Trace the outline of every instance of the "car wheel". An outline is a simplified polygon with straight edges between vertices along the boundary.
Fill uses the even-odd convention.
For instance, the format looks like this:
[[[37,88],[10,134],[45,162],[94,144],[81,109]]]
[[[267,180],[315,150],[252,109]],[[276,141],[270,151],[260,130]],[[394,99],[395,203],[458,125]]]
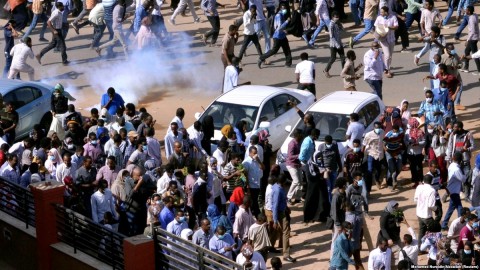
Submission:
[[[45,130],[45,131],[47,134],[49,130],[52,122],[53,118],[52,114],[50,112],[46,112],[48,113],[45,113],[40,122],[41,127]]]

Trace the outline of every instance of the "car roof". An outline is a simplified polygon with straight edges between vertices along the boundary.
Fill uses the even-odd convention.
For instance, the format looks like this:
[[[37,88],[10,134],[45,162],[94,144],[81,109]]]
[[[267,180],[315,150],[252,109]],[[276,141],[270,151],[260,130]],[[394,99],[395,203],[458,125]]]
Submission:
[[[54,87],[51,86],[43,83],[26,81],[17,80],[5,79],[0,79],[0,92],[1,94],[5,94],[9,92],[13,89],[15,89],[21,87],[38,87],[36,88],[42,87],[47,90],[48,90],[52,91]]]
[[[324,112],[334,113],[341,114],[349,114],[353,112],[361,105],[378,99],[377,95],[365,92],[355,91],[347,91],[343,90],[333,92],[324,96],[311,106],[307,111]]]
[[[241,86],[234,89],[220,96],[216,101],[229,103],[234,104],[256,106],[260,106],[262,102],[270,96],[279,94],[284,93],[292,94],[291,90],[269,86],[257,85],[247,85],[245,86]]]

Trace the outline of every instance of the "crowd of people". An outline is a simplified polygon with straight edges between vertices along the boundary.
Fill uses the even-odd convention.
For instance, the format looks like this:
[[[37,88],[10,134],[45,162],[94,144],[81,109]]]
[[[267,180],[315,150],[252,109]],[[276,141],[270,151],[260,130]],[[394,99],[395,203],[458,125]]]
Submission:
[[[223,38],[220,50],[224,73],[224,92],[237,87],[242,58],[251,43],[257,48],[259,69],[269,64],[267,60],[282,48],[287,68],[293,64],[287,33],[303,38],[308,48],[315,49],[316,38],[324,28],[328,29],[331,56],[323,71],[326,78],[331,78],[330,69],[339,54],[345,90],[354,91],[363,67],[363,78],[379,97],[383,98],[383,77],[392,78],[394,46],[401,39],[402,53],[409,53],[411,25],[416,21],[423,48],[413,58],[415,66],[428,52],[429,74],[423,78],[431,83],[417,112],[411,112],[408,100],[403,100],[398,107],[387,107],[372,131],[366,132],[359,115],[352,112],[346,135],[348,152],[341,157],[337,143],[328,134],[318,148],[314,145],[320,135],[312,115],[297,110],[305,125],[304,130],[294,130],[285,162],[291,184],[278,165],[271,165],[272,149],[268,142],[268,129],[258,129],[247,139],[245,122],[227,124],[222,129],[222,138],[213,150],[210,139],[214,132],[213,119],[208,117],[187,128],[183,125],[184,110],[179,107],[166,132],[163,157],[154,119],[147,110],[126,102],[112,87],[101,97],[101,109],[92,109],[89,117],[83,117],[71,102],[76,100],[58,84],[52,95],[53,122],[49,130],[39,125],[34,126],[28,138],[15,143],[15,130],[19,117],[12,104],[1,104],[0,176],[24,187],[39,181],[55,181],[65,185],[65,205],[101,224],[128,236],[142,234],[152,237],[151,224],[254,269],[265,269],[269,253],[283,253],[283,262],[296,262],[290,254],[290,208],[303,203],[303,220],[306,224],[316,221],[325,222],[332,231],[330,269],[347,269],[349,264],[363,270],[360,252],[364,238],[370,252],[367,269],[408,269],[417,264],[419,255],[426,251],[429,266],[474,265],[480,258],[480,252],[476,244],[479,231],[478,218],[474,213],[480,206],[480,155],[471,166],[475,147],[473,133],[465,129],[455,111],[466,109],[460,104],[464,84],[460,72],[469,73],[469,61],[474,58],[478,74],[480,66],[477,44],[479,35],[478,18],[471,0],[449,1],[445,20],[432,1],[349,1],[355,28],[364,26],[364,30],[343,45],[340,34],[347,31],[342,24],[346,17],[342,1],[301,1],[297,7],[288,1],[241,0],[238,7],[244,12]],[[44,54],[53,49],[60,51],[63,64],[68,64],[65,41],[70,26],[78,33],[81,28],[90,24],[94,30],[91,46],[100,56],[104,48],[111,57],[117,40],[122,46],[124,54],[128,59],[128,36],[133,33],[138,49],[154,47],[170,39],[161,12],[162,1],[136,1],[128,7],[124,1],[83,1],[84,8],[70,25],[68,19],[74,8],[69,0],[56,1],[54,8],[39,0],[32,2],[33,19],[26,33],[19,32],[26,27],[24,6],[11,7],[15,12],[4,28],[6,64],[3,75],[11,79],[18,78],[20,72],[27,72],[31,81],[35,70],[25,61],[35,57],[40,63]],[[373,187],[398,191],[399,173],[410,169],[419,228],[418,237],[404,215],[399,202],[389,201],[380,217],[380,228],[375,245],[365,222],[374,219],[369,214],[369,198]],[[315,64],[304,51],[295,69],[298,88],[315,93]],[[213,28],[200,37],[206,45],[215,45],[219,35],[220,19],[216,0],[203,0],[200,5]],[[464,54],[456,52],[454,43],[447,43],[442,33],[456,8],[459,27],[454,37],[458,41],[464,28],[468,28]],[[47,25],[53,33],[52,42],[37,55],[33,55],[31,33],[40,19],[44,20],[39,41],[46,42],[44,35]],[[191,0],[171,2],[173,14],[168,21],[175,26],[175,18],[189,7],[194,23],[200,22]],[[357,65],[354,48],[370,31],[376,37],[365,53],[361,64]],[[244,41],[237,57],[234,49],[243,23]],[[124,33],[122,25],[130,12],[134,14],[132,27]],[[109,30],[109,42],[99,45],[105,28]],[[279,258],[273,257],[270,263],[275,270],[282,266]],[[442,206],[449,199],[448,211],[443,215]],[[400,237],[402,223],[409,233]],[[448,223],[456,208],[459,217]],[[470,208],[463,207],[462,198],[471,204]],[[263,52],[259,39],[262,34],[265,44]],[[10,198],[10,207],[15,207],[15,198]],[[18,36],[23,41],[15,45]],[[428,168],[424,175],[424,162]]]

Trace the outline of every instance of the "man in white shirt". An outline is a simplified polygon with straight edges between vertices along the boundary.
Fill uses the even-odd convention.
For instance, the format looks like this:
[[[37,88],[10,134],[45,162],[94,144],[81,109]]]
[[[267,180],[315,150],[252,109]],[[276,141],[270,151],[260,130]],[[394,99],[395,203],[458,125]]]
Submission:
[[[48,52],[58,46],[59,50],[60,50],[62,59],[63,65],[67,65],[70,63],[67,59],[65,40],[62,29],[63,24],[63,20],[64,4],[58,0],[55,4],[56,9],[52,11],[51,15],[47,23],[52,32],[53,36],[51,42],[39,54],[35,56],[39,64],[41,65],[41,58]]]
[[[373,178],[375,178],[375,182],[378,190],[382,189],[381,188],[381,184],[382,180],[380,177],[382,170],[382,161],[384,157],[383,142],[384,133],[381,122],[375,122],[373,130],[365,134],[363,141],[363,151],[367,156],[367,170],[366,175],[367,193],[369,194],[371,190],[373,183]],[[373,174],[375,170],[375,175]]]
[[[298,85],[297,89],[303,90],[307,89],[309,91],[316,97],[315,76],[315,69],[314,62],[308,60],[308,54],[304,51],[300,56],[302,61],[296,65],[295,72]]]
[[[457,253],[458,245],[458,241],[462,228],[466,225],[468,220],[467,217],[470,216],[470,211],[468,208],[464,207],[461,212],[461,216],[456,219],[452,221],[448,230],[447,237],[450,241],[451,248],[454,253]]]
[[[242,46],[239,52],[238,59],[240,63],[248,46],[248,45],[253,42],[259,55],[262,55],[262,50],[259,41],[257,33],[255,31],[255,25],[257,22],[257,5],[250,5],[249,9],[244,13],[243,17],[244,31],[243,29],[244,38]],[[264,11],[259,11],[262,12]]]
[[[115,219],[118,219],[114,216],[116,215],[114,200],[112,193],[108,188],[107,189],[108,185],[107,181],[102,179],[103,180],[99,180],[98,189],[91,197],[92,219],[95,222],[100,223],[104,218],[105,212],[111,212]]]
[[[243,85],[250,85],[251,83],[250,81],[240,84],[238,84],[238,78],[240,73],[243,69],[239,67],[240,59],[236,57],[232,57],[231,62],[232,63],[225,68],[224,82],[223,89],[223,93],[225,93],[232,90],[237,87]]]
[[[347,143],[349,148],[353,149],[353,142],[355,139],[362,140],[365,129],[365,128],[364,124],[359,121],[359,114],[357,113],[351,113],[350,116],[350,122],[347,129],[346,134]]]
[[[379,242],[378,247],[370,252],[368,260],[368,270],[372,270],[381,269],[390,270],[391,268],[391,260],[392,252],[390,248],[388,247],[387,240],[385,239],[380,239]]]
[[[404,219],[403,223],[407,224],[409,234],[405,234],[403,238],[404,247],[401,250],[399,254],[399,261],[404,260],[406,260],[405,255],[411,260],[414,265],[418,265],[418,256],[419,250],[418,241],[415,233],[413,229],[408,223],[406,219]]]
[[[26,63],[27,58],[33,59],[34,55],[32,49],[32,42],[30,37],[26,37],[24,42],[15,45],[9,53],[13,58],[8,77],[8,79],[15,79],[20,72],[28,73],[29,80],[34,81],[34,69],[30,65]]]
[[[447,189],[450,195],[450,199],[449,206],[444,219],[442,223],[442,229],[448,228],[448,222],[453,213],[456,208],[459,215],[461,215],[462,203],[460,198],[460,194],[463,184],[466,180],[466,176],[463,172],[460,165],[462,162],[462,153],[457,152],[453,155],[452,162],[448,168],[448,174]]]
[[[417,186],[414,197],[414,200],[417,205],[416,208],[416,214],[418,218],[419,222],[419,229],[420,231],[419,238],[422,239],[426,232],[428,227],[432,227],[431,226],[433,222],[432,211],[436,211],[436,191],[431,185],[433,178],[431,175],[425,175],[424,178],[423,184]]]
[[[183,121],[184,115],[185,117],[185,112],[183,108],[177,108],[176,112],[176,116],[169,122],[172,123],[174,122],[177,123],[178,129],[184,128]],[[171,130],[171,125],[170,125],[167,130],[167,135]]]
[[[64,184],[64,180],[66,176],[69,176],[75,179],[76,172],[77,168],[77,165],[71,161],[71,155],[67,153],[66,152],[63,156],[63,163],[57,166],[56,170],[56,174],[55,177],[57,182],[60,183]],[[99,218],[101,218],[101,220],[103,220],[103,216]]]

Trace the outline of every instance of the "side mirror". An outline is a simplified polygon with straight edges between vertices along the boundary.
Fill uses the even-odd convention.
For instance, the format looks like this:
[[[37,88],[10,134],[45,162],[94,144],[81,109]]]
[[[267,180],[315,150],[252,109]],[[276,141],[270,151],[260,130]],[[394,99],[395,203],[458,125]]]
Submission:
[[[259,128],[267,128],[267,130],[270,126],[270,122],[264,121],[263,121],[259,124]]]
[[[196,120],[200,120],[199,119],[201,115],[201,113],[200,112],[196,112],[194,116]]]
[[[286,127],[285,125],[285,131],[288,133],[290,133],[292,129],[292,126],[291,125],[287,125]]]

